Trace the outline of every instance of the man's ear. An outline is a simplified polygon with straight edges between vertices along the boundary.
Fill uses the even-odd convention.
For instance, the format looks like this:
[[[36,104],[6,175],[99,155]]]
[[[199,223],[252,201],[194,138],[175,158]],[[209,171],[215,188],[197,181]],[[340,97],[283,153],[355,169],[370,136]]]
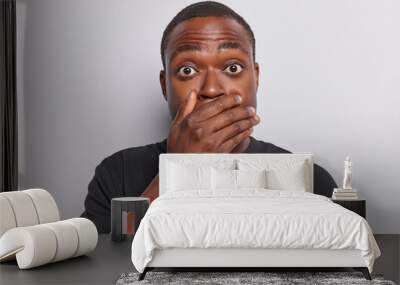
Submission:
[[[160,72],[159,78],[162,91],[164,97],[166,101],[168,101],[166,95],[166,83],[165,72],[166,71],[162,70]]]
[[[255,65],[255,69],[256,83],[256,84],[258,90],[259,82],[259,65],[256,61]]]

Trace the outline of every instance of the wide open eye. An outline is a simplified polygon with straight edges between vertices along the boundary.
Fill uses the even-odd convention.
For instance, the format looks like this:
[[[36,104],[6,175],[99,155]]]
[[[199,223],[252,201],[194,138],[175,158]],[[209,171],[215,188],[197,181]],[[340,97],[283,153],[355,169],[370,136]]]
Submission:
[[[177,73],[181,76],[184,77],[189,77],[196,73],[197,71],[194,67],[186,65],[184,66],[183,66],[179,68]]]
[[[231,64],[227,66],[224,70],[226,72],[230,74],[234,74],[232,75],[238,74],[242,71],[243,67],[239,64],[235,63],[236,64]]]

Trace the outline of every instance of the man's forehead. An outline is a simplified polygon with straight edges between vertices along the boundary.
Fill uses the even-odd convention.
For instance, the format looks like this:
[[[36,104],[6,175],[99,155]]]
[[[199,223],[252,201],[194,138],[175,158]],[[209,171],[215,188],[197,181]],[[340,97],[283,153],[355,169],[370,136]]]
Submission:
[[[197,17],[183,22],[177,25],[171,33],[168,40],[167,50],[171,54],[182,45],[186,45],[191,43],[200,45],[220,42],[225,41],[225,42],[238,43],[237,48],[241,48],[245,51],[251,52],[251,42],[244,27],[233,19],[220,17]]]

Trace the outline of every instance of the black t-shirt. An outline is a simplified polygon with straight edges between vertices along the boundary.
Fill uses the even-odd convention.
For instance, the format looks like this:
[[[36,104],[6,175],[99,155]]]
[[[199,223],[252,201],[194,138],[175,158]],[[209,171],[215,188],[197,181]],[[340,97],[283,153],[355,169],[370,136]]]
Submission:
[[[110,233],[110,217],[111,199],[115,197],[130,196],[140,196],[158,173],[159,159],[159,154],[166,153],[167,145],[167,138],[162,141],[152,144],[125,149],[117,152],[106,158],[96,167],[94,176],[88,186],[88,193],[85,200],[85,210],[81,216],[92,220],[100,233]],[[337,186],[331,175],[325,169],[314,163],[314,193],[330,197],[333,190]],[[250,136],[250,144],[244,153],[291,153],[289,151],[269,143],[258,140]]]

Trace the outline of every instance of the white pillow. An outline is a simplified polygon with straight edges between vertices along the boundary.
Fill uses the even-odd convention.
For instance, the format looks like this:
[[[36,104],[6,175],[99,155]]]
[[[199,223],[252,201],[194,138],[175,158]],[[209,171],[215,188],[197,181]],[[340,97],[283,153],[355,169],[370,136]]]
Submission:
[[[223,189],[228,190],[236,190],[236,170],[232,169],[219,169],[212,167],[212,189],[215,190]]]
[[[209,159],[209,157],[205,154],[201,154],[200,156],[194,157],[190,157],[190,154],[186,157],[182,158],[175,158],[167,159],[166,162],[166,166],[167,166],[171,163],[178,164],[182,165],[186,167],[193,166],[207,166],[219,169],[237,169],[236,166],[236,159],[231,159],[220,157],[222,158],[217,158]]]
[[[213,190],[237,190],[241,188],[267,188],[267,178],[265,169],[261,170],[242,170],[220,169],[212,168],[212,184]]]
[[[304,162],[301,163],[293,164],[289,167],[276,168],[271,170],[267,172],[268,188],[276,190],[283,190],[302,191],[306,191],[306,180]]]
[[[310,182],[306,179],[308,170],[305,160],[285,159],[281,159],[266,161],[258,160],[240,159],[237,161],[239,170],[261,170],[265,168],[267,171],[267,189],[278,190],[306,191]]]
[[[199,189],[210,190],[212,186],[211,183],[211,167],[207,166],[201,166],[189,165],[189,166],[172,162],[169,162],[167,166],[168,167],[167,172],[168,175],[167,180],[167,191],[183,191],[188,190]]]
[[[237,186],[239,189],[242,188],[267,188],[267,173],[266,169],[261,169],[263,170],[236,170],[237,182]]]

